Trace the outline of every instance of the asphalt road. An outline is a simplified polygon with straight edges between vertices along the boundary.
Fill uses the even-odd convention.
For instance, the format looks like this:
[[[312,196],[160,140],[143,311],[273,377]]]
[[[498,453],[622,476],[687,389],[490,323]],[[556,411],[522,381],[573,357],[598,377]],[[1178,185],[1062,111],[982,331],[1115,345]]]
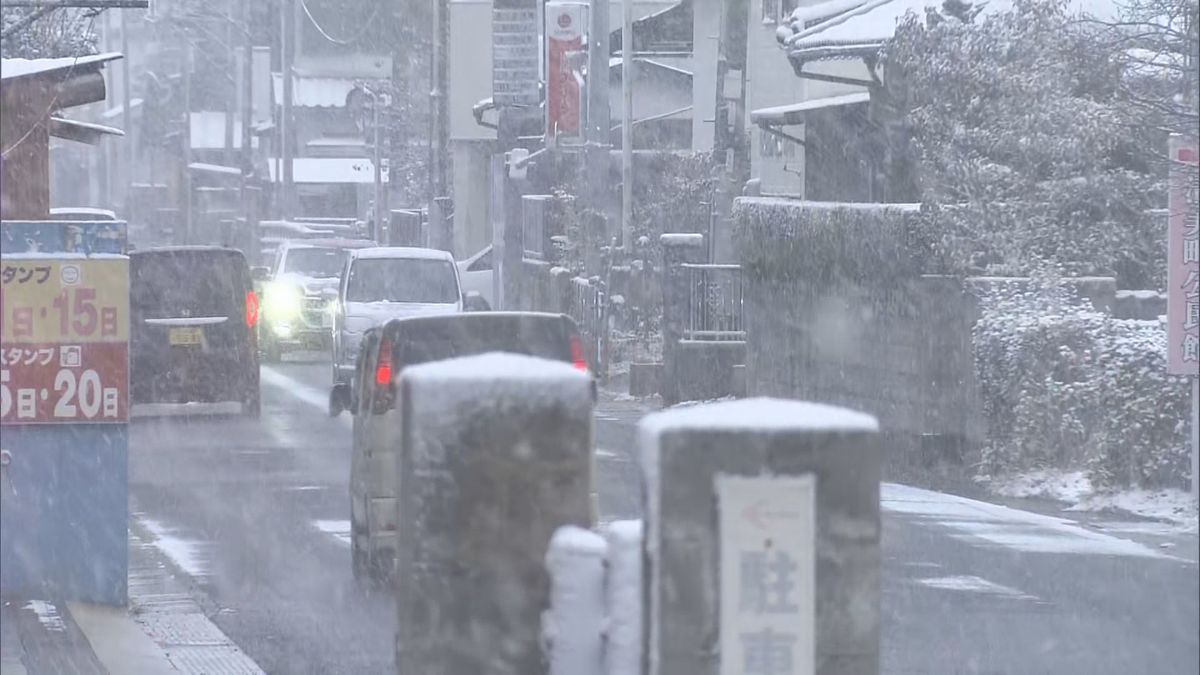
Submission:
[[[349,418],[329,419],[323,412],[328,380],[327,363],[286,363],[264,369],[262,419],[198,418],[137,421],[132,428],[130,471],[134,526],[159,533],[164,551],[192,580],[194,596],[219,627],[268,673],[391,673],[396,609],[386,589],[358,586],[351,576],[348,533]],[[883,650],[883,674],[1194,673],[1200,671],[1200,583],[1194,554],[1195,538],[1161,533],[1151,524],[1116,522],[1112,517],[1079,522],[1045,514],[1046,508],[1016,509],[905,486],[884,485]],[[636,404],[606,403],[597,410],[596,436],[599,503],[603,520],[638,517],[638,475],[632,452],[635,423],[643,413]]]

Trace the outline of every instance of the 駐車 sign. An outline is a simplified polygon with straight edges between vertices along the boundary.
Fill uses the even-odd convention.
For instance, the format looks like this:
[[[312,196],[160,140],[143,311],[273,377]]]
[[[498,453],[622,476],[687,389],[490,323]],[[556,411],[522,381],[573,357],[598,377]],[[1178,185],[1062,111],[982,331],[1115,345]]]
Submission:
[[[816,480],[812,475],[792,477],[762,477],[718,476],[716,483],[719,508],[720,566],[720,675],[810,675],[815,672],[815,528]]]
[[[129,329],[128,260],[124,257],[65,257],[59,258],[36,256],[5,256],[0,262],[0,422],[4,425],[128,421],[128,349]]]

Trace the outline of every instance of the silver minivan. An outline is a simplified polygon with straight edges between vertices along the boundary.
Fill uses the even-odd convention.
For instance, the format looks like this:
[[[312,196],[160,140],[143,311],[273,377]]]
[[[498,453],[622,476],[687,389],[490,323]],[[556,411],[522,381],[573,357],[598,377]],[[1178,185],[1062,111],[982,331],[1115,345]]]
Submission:
[[[351,251],[341,278],[338,299],[334,312],[332,350],[333,384],[351,382],[364,335],[369,329],[395,318],[458,313],[464,311],[466,303],[461,284],[458,267],[449,252],[431,249],[400,247],[372,247]]]

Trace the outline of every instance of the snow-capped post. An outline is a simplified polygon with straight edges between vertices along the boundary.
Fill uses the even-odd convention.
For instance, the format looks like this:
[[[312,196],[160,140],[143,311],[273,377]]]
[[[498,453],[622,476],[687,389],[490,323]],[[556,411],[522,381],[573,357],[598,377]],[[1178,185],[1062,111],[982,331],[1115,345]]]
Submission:
[[[495,353],[406,367],[398,379],[399,441],[399,523],[395,585],[399,619],[395,654],[398,673],[546,673],[541,644],[542,611],[549,605],[550,582],[543,561],[554,532],[563,525],[591,526],[592,404],[589,376],[569,364],[521,355]]]
[[[604,649],[605,597],[605,559],[608,547],[604,538],[592,531],[569,525],[559,528],[553,535],[546,556],[546,568],[550,577],[550,606],[543,618],[542,629],[550,675],[601,675]]]
[[[608,544],[608,572],[606,588],[607,636],[604,674],[609,675],[641,675],[643,659],[643,619],[642,558],[643,524],[639,519],[611,522],[603,531]]]
[[[663,354],[663,377],[661,393],[665,403],[672,404],[680,400],[678,384],[677,357],[678,341],[682,338],[687,318],[686,313],[688,305],[690,276],[681,264],[703,262],[706,256],[703,234],[695,233],[667,233],[659,236],[663,252],[662,288],[663,296],[662,312]]]
[[[880,626],[880,521],[879,498],[881,455],[876,418],[843,408],[807,402],[760,398],[699,405],[648,415],[639,426],[639,446],[645,479],[647,619],[648,675],[727,675],[757,673],[838,675],[879,673]]]

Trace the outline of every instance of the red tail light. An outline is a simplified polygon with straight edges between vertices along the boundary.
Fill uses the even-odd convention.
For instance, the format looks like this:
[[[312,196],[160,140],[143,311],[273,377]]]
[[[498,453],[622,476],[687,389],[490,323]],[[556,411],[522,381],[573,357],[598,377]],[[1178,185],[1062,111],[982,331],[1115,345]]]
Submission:
[[[259,313],[259,305],[257,297],[253,290],[246,292],[245,301],[245,320],[248,328],[254,328],[257,322]]]
[[[589,366],[586,357],[582,341],[579,335],[571,335],[570,340],[570,350],[572,363],[574,367],[585,372],[589,370]]]
[[[392,380],[393,349],[390,339],[381,339],[378,349],[378,354],[374,376],[375,386],[372,409],[375,414],[383,414],[392,408],[395,398],[395,389]]]
[[[380,345],[379,349],[379,353],[375,375],[375,382],[377,386],[382,387],[390,385],[392,380],[392,348],[389,340],[383,340]]]

